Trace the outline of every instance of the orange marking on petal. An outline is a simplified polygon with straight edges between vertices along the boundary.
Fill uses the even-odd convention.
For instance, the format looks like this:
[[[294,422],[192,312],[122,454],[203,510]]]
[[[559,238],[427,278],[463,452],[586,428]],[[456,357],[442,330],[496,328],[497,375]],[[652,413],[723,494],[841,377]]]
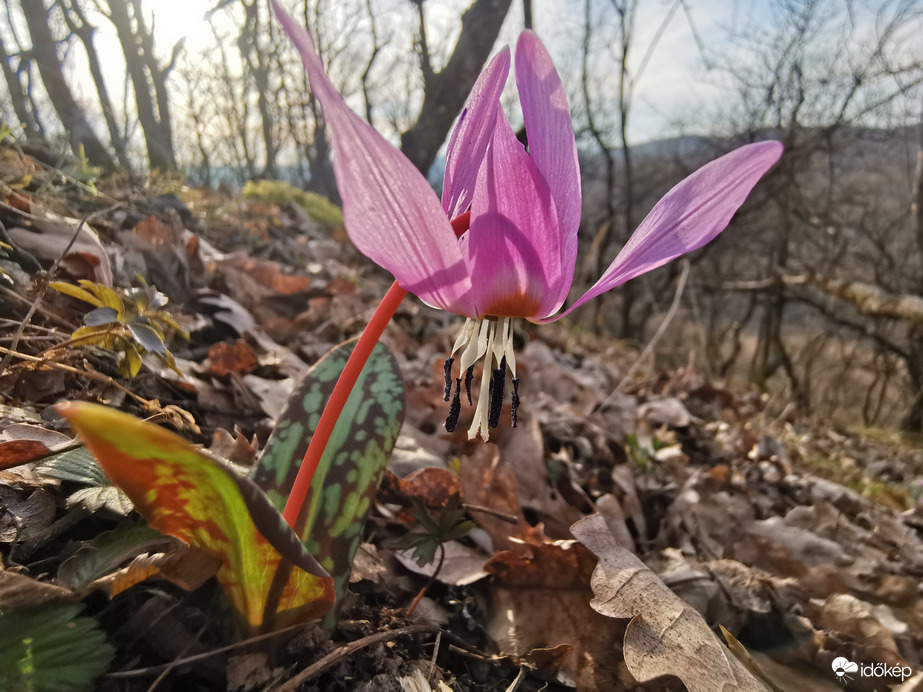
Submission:
[[[504,317],[520,317],[527,318],[536,316],[539,306],[539,302],[535,297],[527,295],[520,289],[514,293],[503,297],[495,301],[485,308],[481,313],[480,318],[487,316]]]

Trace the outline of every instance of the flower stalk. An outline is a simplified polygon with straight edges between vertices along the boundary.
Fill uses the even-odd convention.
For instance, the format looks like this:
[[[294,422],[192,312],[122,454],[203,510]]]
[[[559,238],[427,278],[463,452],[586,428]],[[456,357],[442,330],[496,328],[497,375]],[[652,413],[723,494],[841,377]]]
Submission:
[[[337,422],[363,368],[388,323],[407,293],[395,280],[387,292],[364,330],[346,364],[323,411],[298,471],[283,512],[283,516],[288,524],[294,528],[303,507],[306,496],[328,442]]]

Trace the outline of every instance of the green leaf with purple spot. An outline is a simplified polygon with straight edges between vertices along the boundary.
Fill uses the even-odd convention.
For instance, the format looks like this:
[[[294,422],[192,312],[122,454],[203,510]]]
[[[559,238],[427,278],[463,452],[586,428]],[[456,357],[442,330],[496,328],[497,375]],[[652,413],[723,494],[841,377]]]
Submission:
[[[399,367],[391,351],[379,342],[371,353],[337,422],[313,479],[295,530],[307,548],[333,577],[338,599],[344,592],[365,521],[400,429],[404,413],[404,389]],[[356,342],[352,340],[335,347],[312,368],[290,398],[269,440],[261,458],[251,475],[277,508],[282,510],[321,414]]]

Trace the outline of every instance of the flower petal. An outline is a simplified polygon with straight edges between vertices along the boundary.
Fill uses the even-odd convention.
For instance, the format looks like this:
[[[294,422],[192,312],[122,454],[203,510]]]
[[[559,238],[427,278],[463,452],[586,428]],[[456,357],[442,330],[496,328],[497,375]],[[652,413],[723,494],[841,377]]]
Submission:
[[[362,253],[393,274],[402,287],[414,293],[429,304],[460,314],[470,314],[470,282],[458,243],[436,195],[426,180],[413,164],[370,126],[351,111],[329,80],[309,34],[283,11],[275,0],[270,0],[274,11],[283,28],[301,55],[310,81],[313,94],[321,105],[334,150],[334,170],[343,205],[345,226],[351,240]]]
[[[468,209],[471,203],[478,172],[482,164],[495,127],[500,96],[509,73],[510,53],[508,47],[495,56],[478,78],[450,138],[447,150],[442,200],[444,210],[451,220]]]
[[[644,220],[600,279],[564,313],[541,321],[548,322],[561,318],[589,300],[627,281],[707,244],[723,230],[759,180],[779,159],[783,150],[782,144],[774,140],[744,146],[707,164],[679,183],[664,196]]]
[[[577,256],[579,227],[582,201],[580,176],[576,145],[566,93],[549,55],[539,38],[532,31],[524,31],[519,38],[516,49],[516,78],[528,140],[529,154],[548,184],[557,209],[559,226],[563,239],[562,264],[571,278],[560,286],[562,291],[551,311],[557,310],[564,302],[570,289]]]
[[[459,239],[467,256],[468,270],[472,278],[472,292],[478,315],[534,317],[548,315],[566,277],[568,287],[572,275],[561,271],[561,236],[557,224],[557,214],[549,187],[522,145],[517,139],[498,104],[495,131],[477,179],[472,205],[470,230]]]

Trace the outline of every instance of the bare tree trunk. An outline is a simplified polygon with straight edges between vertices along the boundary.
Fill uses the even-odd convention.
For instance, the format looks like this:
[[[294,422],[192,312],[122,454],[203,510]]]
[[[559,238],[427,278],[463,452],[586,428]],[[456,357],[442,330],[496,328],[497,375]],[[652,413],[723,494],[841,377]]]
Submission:
[[[402,151],[424,174],[428,172],[455,118],[463,106],[466,97],[480,73],[496,41],[503,21],[511,5],[511,0],[476,0],[463,16],[460,36],[451,56],[443,69],[437,73],[431,69],[425,35],[421,31],[421,62],[424,78],[424,100],[416,123],[401,136]],[[415,0],[420,8],[422,30],[422,0]]]
[[[912,329],[910,336],[909,351],[911,357],[907,361],[913,395],[910,408],[901,422],[902,429],[913,432],[923,432],[923,328],[917,326]],[[918,152],[913,201],[911,205],[911,217],[917,243],[923,257],[923,151]],[[923,275],[922,273],[917,288],[919,293],[923,296]],[[923,137],[923,126],[921,126],[921,137]]]
[[[251,75],[257,95],[257,104],[265,153],[265,164],[262,176],[275,179],[278,175],[276,160],[279,147],[277,132],[272,106],[277,94],[271,91],[271,66],[272,56],[261,48],[259,38],[263,31],[260,22],[260,7],[262,3],[255,1],[249,4],[244,3],[245,19],[238,41],[238,46],[245,69]],[[275,51],[274,44],[271,50]]]
[[[71,146],[77,154],[82,149],[89,163],[108,169],[114,168],[113,159],[93,131],[83,111],[76,101],[64,77],[61,64],[56,53],[57,44],[52,35],[48,20],[48,11],[44,5],[44,0],[23,0],[21,7],[32,41],[32,51],[50,101],[68,134]]]
[[[89,67],[99,99],[103,114],[109,133],[111,144],[115,152],[119,165],[126,170],[130,170],[131,166],[127,155],[125,135],[117,123],[93,39],[96,28],[89,23],[79,4],[78,0],[72,0],[67,4],[61,4],[62,14],[69,29],[80,39],[87,53]]]
[[[126,61],[126,68],[133,86],[138,117],[144,136],[151,169],[176,170],[176,164],[173,145],[168,99],[165,82],[181,46],[175,46],[171,60],[165,68],[159,68],[153,49],[153,40],[145,25],[138,0],[130,0],[133,12],[129,13],[129,0],[107,0],[110,13],[108,17],[115,27]],[[136,28],[132,28],[133,19]]]
[[[18,119],[24,129],[24,134],[29,138],[42,138],[43,134],[40,124],[31,108],[31,102],[26,88],[20,80],[19,75],[20,70],[14,70],[11,64],[12,58],[8,53],[1,38],[0,40],[0,63],[8,89],[11,104]],[[19,55],[20,65],[25,57]]]

